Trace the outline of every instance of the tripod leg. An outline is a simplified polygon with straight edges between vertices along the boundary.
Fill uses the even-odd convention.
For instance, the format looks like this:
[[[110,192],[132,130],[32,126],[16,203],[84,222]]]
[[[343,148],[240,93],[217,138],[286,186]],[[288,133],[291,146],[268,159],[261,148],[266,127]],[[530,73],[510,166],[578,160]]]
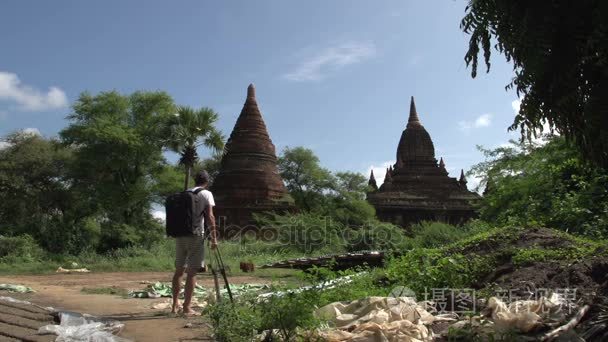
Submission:
[[[217,271],[215,268],[215,266],[211,266],[211,269],[214,280],[214,284],[216,292],[216,297],[218,304],[221,300],[221,296],[219,282]]]
[[[233,298],[229,282],[226,273],[223,261],[220,253],[219,248],[216,247],[215,252],[216,250],[216,258],[220,267],[220,271],[224,280],[225,284],[229,297],[230,301],[233,302]]]

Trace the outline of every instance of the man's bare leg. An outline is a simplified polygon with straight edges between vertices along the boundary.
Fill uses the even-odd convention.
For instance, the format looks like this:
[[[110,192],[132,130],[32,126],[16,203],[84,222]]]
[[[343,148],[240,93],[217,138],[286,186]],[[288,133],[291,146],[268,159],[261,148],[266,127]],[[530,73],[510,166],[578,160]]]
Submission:
[[[192,268],[188,268],[186,275],[186,282],[184,292],[183,313],[187,315],[197,313],[190,307],[194,290],[196,283],[196,279],[197,269]]]
[[[184,268],[180,268],[175,271],[172,282],[172,308],[171,313],[177,313],[177,312],[179,308],[179,296],[181,284],[181,278],[184,272]]]

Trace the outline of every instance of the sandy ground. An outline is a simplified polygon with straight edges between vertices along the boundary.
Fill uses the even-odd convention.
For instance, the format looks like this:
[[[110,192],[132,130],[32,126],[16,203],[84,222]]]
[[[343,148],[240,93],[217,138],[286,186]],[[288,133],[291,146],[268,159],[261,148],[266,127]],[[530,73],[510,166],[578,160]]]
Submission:
[[[143,289],[146,285],[141,282],[170,281],[172,274],[165,272],[152,272],[130,273],[109,273],[66,274],[36,275],[0,276],[0,283],[7,283],[25,285],[32,288],[37,292],[26,294],[10,294],[0,290],[0,296],[11,296],[15,298],[26,300],[44,307],[49,306],[56,309],[87,313],[92,315],[115,319],[125,323],[125,327],[120,336],[139,341],[210,341],[208,328],[200,317],[192,318],[168,317],[168,310],[157,310],[150,308],[154,304],[167,299],[146,299],[124,298],[119,296],[88,294],[81,292],[82,288],[116,287],[128,290],[134,290]],[[259,278],[239,276],[229,278],[230,282],[236,284],[266,282]],[[213,278],[207,274],[199,276],[198,284],[208,287],[213,287]],[[193,327],[189,328],[185,327],[187,323],[192,323]]]

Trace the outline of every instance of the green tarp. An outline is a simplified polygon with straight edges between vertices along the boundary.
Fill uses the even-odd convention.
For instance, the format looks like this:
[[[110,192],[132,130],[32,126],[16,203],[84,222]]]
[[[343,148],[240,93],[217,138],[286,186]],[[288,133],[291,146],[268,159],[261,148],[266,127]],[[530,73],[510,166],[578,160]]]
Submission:
[[[9,284],[0,284],[0,290],[4,290],[9,292],[26,293],[35,292],[32,288],[21,285]]]
[[[157,282],[149,285],[143,290],[130,292],[129,296],[136,298],[149,298],[172,297],[172,285],[168,283]],[[230,286],[233,295],[237,296],[246,292],[253,291],[258,292],[271,288],[267,285],[263,284],[239,284]],[[194,292],[194,297],[207,297],[209,293],[205,287],[198,285],[196,285]],[[180,292],[180,298],[183,297],[183,286]],[[225,294],[227,290],[222,288],[221,295]]]

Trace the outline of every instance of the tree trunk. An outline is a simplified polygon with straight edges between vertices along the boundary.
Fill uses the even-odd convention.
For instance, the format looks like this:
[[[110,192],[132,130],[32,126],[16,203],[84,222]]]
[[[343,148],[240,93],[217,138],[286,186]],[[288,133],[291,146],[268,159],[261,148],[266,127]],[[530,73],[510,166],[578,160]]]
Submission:
[[[189,165],[186,165],[186,173],[184,185],[184,190],[187,190],[189,187],[189,180],[191,176],[191,168],[193,168]]]

